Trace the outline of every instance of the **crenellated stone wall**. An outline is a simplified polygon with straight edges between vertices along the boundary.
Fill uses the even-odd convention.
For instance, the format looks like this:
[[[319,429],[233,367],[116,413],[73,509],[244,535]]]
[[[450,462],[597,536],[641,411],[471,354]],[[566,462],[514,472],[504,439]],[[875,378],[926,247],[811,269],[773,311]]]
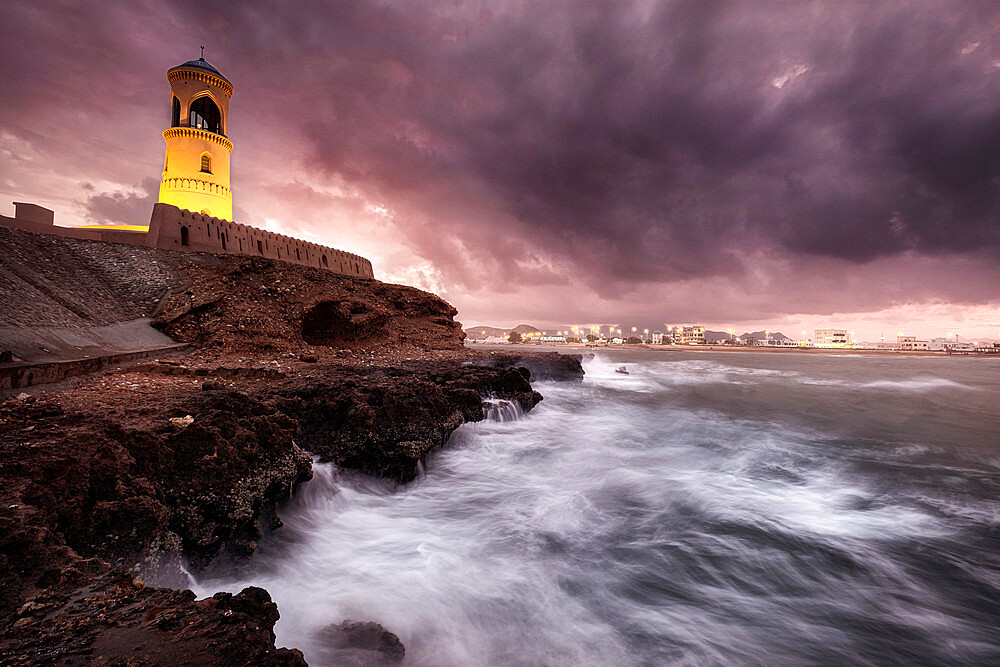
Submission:
[[[146,246],[163,249],[229,253],[267,257],[292,263],[324,268],[340,274],[369,279],[374,278],[372,266],[368,260],[358,255],[278,234],[246,225],[183,210],[167,204],[157,203],[154,207],[147,236]]]
[[[63,227],[54,225],[51,211],[32,204],[17,203],[15,217],[0,216],[0,225],[37,233],[43,233],[79,239],[121,243],[170,250],[237,254],[266,257],[292,263],[326,269],[338,274],[367,279],[375,279],[370,261],[358,255],[249,226],[181,209],[175,206],[159,203],[154,205],[148,230],[142,227],[90,226],[85,228]]]

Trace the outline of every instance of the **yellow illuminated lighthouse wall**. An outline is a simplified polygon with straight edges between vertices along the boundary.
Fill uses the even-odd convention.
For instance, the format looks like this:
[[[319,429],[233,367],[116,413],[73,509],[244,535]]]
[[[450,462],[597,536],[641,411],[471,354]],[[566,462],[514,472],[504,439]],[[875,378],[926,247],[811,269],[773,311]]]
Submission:
[[[168,69],[167,77],[171,87],[171,126],[163,132],[166,150],[158,201],[197,213],[231,221],[233,217],[232,194],[230,187],[230,154],[235,146],[227,137],[229,103],[234,87],[220,72],[202,58]]]

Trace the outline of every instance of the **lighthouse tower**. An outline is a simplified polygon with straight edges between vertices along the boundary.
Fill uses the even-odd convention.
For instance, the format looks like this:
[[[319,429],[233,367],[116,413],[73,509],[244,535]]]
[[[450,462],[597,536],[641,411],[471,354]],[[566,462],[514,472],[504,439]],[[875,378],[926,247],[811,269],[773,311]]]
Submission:
[[[230,189],[230,154],[234,146],[227,137],[229,101],[234,90],[231,82],[204,59],[204,47],[201,58],[183,63],[168,70],[167,77],[171,87],[171,126],[162,133],[166,143],[166,153],[158,201],[194,212],[232,221],[232,193]]]

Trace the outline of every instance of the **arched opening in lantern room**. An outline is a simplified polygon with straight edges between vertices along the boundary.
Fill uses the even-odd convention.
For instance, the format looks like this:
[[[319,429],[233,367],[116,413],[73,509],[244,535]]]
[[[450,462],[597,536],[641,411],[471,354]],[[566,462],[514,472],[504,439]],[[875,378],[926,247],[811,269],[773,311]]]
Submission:
[[[191,105],[189,116],[189,126],[204,130],[218,134],[223,134],[222,128],[221,113],[218,107],[209,96],[198,97]]]

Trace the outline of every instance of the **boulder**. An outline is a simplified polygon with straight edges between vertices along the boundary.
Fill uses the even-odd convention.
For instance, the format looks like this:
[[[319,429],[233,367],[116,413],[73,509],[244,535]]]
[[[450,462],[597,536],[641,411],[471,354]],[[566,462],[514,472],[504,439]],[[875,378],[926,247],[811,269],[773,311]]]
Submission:
[[[395,665],[401,663],[405,654],[405,647],[396,635],[377,623],[346,620],[339,624],[332,624],[320,630],[320,637],[325,647],[325,658],[331,660],[333,664],[357,667],[373,667],[387,665]]]

